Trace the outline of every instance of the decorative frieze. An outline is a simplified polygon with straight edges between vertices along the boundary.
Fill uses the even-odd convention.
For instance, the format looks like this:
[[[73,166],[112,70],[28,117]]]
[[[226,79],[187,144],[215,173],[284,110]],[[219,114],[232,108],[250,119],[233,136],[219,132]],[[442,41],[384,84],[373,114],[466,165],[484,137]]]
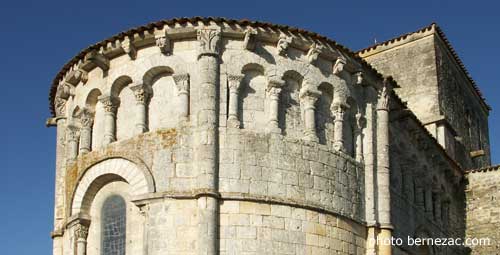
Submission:
[[[279,56],[280,55],[285,56],[287,55],[287,50],[288,48],[292,42],[292,38],[287,36],[283,34],[281,34],[276,46],[278,51]]]
[[[256,40],[257,30],[256,30],[251,27],[249,27],[245,30],[244,35],[244,39],[243,43],[244,49],[251,51],[255,50],[256,44]]]

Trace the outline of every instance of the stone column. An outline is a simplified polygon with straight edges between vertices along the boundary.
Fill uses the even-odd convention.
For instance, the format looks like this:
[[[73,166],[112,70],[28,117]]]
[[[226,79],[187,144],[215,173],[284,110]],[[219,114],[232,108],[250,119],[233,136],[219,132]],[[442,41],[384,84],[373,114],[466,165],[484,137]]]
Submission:
[[[71,164],[74,163],[78,155],[79,147],[78,149],[79,135],[79,129],[76,125],[70,124],[68,124],[66,128],[66,147],[67,145],[66,160],[67,164]]]
[[[304,140],[318,142],[318,137],[316,131],[315,108],[315,104],[322,92],[315,90],[311,89],[304,86],[301,90],[299,95],[301,102],[301,104],[304,108],[303,113],[304,111]]]
[[[144,84],[137,84],[130,87],[134,94],[136,101],[136,115],[135,134],[140,134],[144,133],[148,131],[147,119],[148,113],[147,108],[150,94]]]
[[[363,115],[359,113],[355,115],[356,119],[356,124],[354,132],[355,142],[355,155],[356,161],[361,162],[363,162],[364,158],[363,153],[363,129],[366,125],[366,119],[362,116]]]
[[[243,75],[228,75],[229,98],[228,117],[228,127],[230,127],[239,128],[241,123],[240,122],[238,116],[238,103],[239,105],[238,98],[239,90],[241,86],[241,83],[244,77]]]
[[[434,215],[434,219],[437,223],[441,223],[441,197],[439,193],[433,193],[433,201]]]
[[[283,80],[270,79],[268,84],[267,91],[267,95],[269,99],[269,111],[268,116],[269,120],[267,128],[269,133],[281,133],[281,128],[280,130],[278,121],[279,107],[279,100],[281,91],[284,84]]]
[[[390,112],[389,102],[390,94],[392,90],[392,83],[388,80],[384,80],[383,86],[379,95],[377,109],[377,187],[378,191],[377,195],[378,213],[380,228],[379,239],[386,239],[391,238],[393,226],[391,222],[390,187],[389,156],[389,110]],[[390,245],[381,244],[379,247],[379,254],[384,255],[390,255],[392,251]]]
[[[75,226],[75,232],[74,232],[76,243],[76,255],[86,255],[86,250],[88,231],[88,227],[80,223]]]
[[[101,96],[98,100],[103,104],[105,113],[104,116],[104,133],[103,146],[105,146],[117,140],[115,135],[116,131],[116,112],[119,102],[117,98],[110,96]]]
[[[221,38],[221,33],[220,28],[205,28],[197,29],[197,39],[199,43],[199,51],[197,64],[200,84],[197,101],[198,109],[196,121],[196,134],[197,138],[195,150],[195,160],[198,173],[197,184],[202,193],[198,194],[198,255],[213,255],[217,254],[218,240],[217,229],[218,231],[218,197],[219,197],[217,184],[218,176],[217,167],[218,157],[217,153],[218,145],[218,101],[217,103],[219,88],[219,46]]]
[[[416,183],[415,181],[415,190],[416,194],[414,195],[416,199],[415,203],[419,209],[425,212],[424,195],[425,197],[424,191],[422,185],[418,180]]]
[[[366,121],[366,128],[364,134],[364,142],[363,146],[364,158],[364,170],[365,178],[364,176],[365,190],[365,216],[368,228],[367,235],[367,240],[375,240],[377,236],[376,222],[375,193],[375,158],[376,156],[374,148],[374,129],[375,117],[374,110],[375,108],[372,102],[376,101],[376,92],[372,87],[368,87],[364,92],[365,93],[364,97],[367,102],[365,110]],[[375,242],[366,242],[366,255],[375,255],[377,246]]]
[[[177,88],[179,100],[180,107],[179,110],[179,119],[182,121],[187,121],[189,116],[189,74],[185,73],[186,74],[177,74],[173,75],[173,78],[175,82]]]
[[[334,139],[333,146],[335,150],[341,151],[345,151],[344,134],[344,120],[347,107],[345,104],[339,103],[334,103],[332,108],[334,108],[332,110],[334,114]]]
[[[81,125],[80,136],[79,153],[81,154],[85,154],[91,151],[92,132],[92,128],[94,116],[93,112],[89,109],[87,108],[83,108],[78,114],[78,116],[80,120]]]
[[[54,100],[55,111],[57,117],[49,119],[46,124],[49,126],[57,126],[56,137],[56,150],[55,173],[55,187],[54,220],[54,229],[51,234],[53,241],[53,255],[62,255],[63,251],[63,227],[65,215],[65,191],[64,193],[65,185],[65,161],[66,153],[65,149],[66,143],[66,105],[69,94],[61,95],[63,88],[59,88],[56,98]]]
[[[430,189],[425,189],[425,212],[427,216],[429,219],[433,219],[433,209],[432,194],[432,190]],[[429,183],[425,186],[429,187],[433,184]]]

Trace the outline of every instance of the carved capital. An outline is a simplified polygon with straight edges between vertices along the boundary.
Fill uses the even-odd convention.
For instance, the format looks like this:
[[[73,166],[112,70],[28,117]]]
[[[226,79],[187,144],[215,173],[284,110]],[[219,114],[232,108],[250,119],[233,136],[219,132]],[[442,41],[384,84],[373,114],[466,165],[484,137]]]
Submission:
[[[91,110],[87,108],[83,108],[77,113],[77,117],[78,119],[79,117],[82,128],[91,128],[93,124],[94,118],[94,112]]]
[[[276,48],[277,46],[278,53],[279,55],[286,56],[288,47],[289,47],[292,42],[292,38],[282,34],[279,39]]]
[[[132,91],[138,103],[143,103],[143,104],[147,103],[148,99],[149,99],[149,95],[148,91],[144,85],[145,84],[135,84],[137,85],[130,86],[130,88]]]
[[[347,110],[347,105],[340,103],[336,103],[332,105],[332,109],[331,109],[334,114],[335,121],[342,121],[344,120],[344,116]]]
[[[214,28],[202,28],[197,30],[197,39],[199,43],[199,53],[198,58],[204,55],[214,55],[218,56],[220,52],[219,46],[221,39],[221,33],[220,29]]]
[[[383,82],[382,88],[379,91],[378,96],[378,100],[377,109],[380,110],[389,110],[389,105],[390,93],[391,95],[393,89],[392,78],[390,75],[389,77],[385,78]]]
[[[115,113],[118,107],[119,103],[119,99],[115,97],[111,96],[101,96],[97,99],[103,104],[105,112],[110,113]]]
[[[189,78],[190,78],[188,73],[183,73],[185,74],[174,74],[173,77],[174,81],[179,92],[179,94],[182,93],[187,93],[189,90]]]
[[[318,90],[312,88],[304,87],[300,90],[299,97],[300,97],[302,104],[303,102],[306,107],[314,107],[314,105],[319,97],[321,96],[321,92]]]
[[[319,56],[323,51],[326,48],[322,45],[318,44],[314,42],[310,47],[308,52],[306,56],[309,63],[312,63],[317,60]]]
[[[61,117],[66,115],[66,106],[67,100],[60,97],[56,97],[54,100],[54,104],[55,108],[56,116]]]
[[[171,40],[167,34],[166,33],[161,35],[155,36],[155,40],[156,46],[160,48],[161,52],[166,55],[171,55],[172,53],[172,47]]]
[[[79,138],[79,129],[76,125],[70,124],[68,124],[66,130],[66,140],[69,142],[78,142]]]
[[[244,34],[245,33],[243,44],[245,49],[251,51],[252,51],[255,49],[256,45],[256,40],[257,30],[251,27],[249,27],[245,30]]]
[[[244,75],[233,75],[229,74],[227,77],[229,85],[229,88],[231,92],[237,92],[239,89],[241,85],[241,83],[244,77]]]
[[[343,70],[346,63],[347,62],[346,59],[340,57],[339,59],[338,57],[333,67],[333,72],[335,75],[339,75]]]
[[[285,83],[283,80],[274,79],[270,79],[267,86],[266,90],[270,96],[278,96],[282,89]]]
[[[75,231],[74,233],[77,240],[81,239],[86,240],[88,235],[88,230],[89,230],[88,226],[86,226],[82,224],[77,224],[75,227]]]

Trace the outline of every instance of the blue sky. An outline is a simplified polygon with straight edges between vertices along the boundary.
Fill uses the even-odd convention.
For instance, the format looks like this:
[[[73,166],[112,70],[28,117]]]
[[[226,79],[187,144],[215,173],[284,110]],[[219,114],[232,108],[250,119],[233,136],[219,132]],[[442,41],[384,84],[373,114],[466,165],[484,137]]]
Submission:
[[[323,34],[356,51],[372,44],[375,38],[380,41],[423,27],[435,21],[440,25],[493,108],[490,117],[490,138],[492,146],[493,163],[500,163],[500,113],[500,102],[496,99],[500,93],[498,85],[499,65],[500,18],[498,1],[365,1],[325,1],[321,4],[310,1],[295,3],[291,1],[240,1],[233,1],[207,0],[199,3],[192,1],[146,1],[88,1],[3,1],[0,8],[0,56],[5,58],[0,63],[1,77],[0,81],[4,97],[0,100],[1,118],[0,132],[3,144],[0,148],[3,165],[0,172],[0,217],[3,221],[0,228],[0,239],[3,243],[2,254],[51,254],[51,244],[49,233],[52,227],[55,147],[55,128],[44,128],[44,122],[49,115],[48,104],[48,90],[53,77],[64,63],[88,45],[99,41],[126,29],[153,21],[184,16],[219,16],[235,18],[246,18],[296,26]]]

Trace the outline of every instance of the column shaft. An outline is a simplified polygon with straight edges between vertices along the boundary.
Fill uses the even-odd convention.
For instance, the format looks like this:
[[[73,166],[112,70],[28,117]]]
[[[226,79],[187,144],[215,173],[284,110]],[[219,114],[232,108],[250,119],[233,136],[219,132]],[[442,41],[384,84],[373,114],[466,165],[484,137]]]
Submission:
[[[79,224],[75,226],[75,230],[76,248],[76,255],[86,255],[86,250],[88,231],[88,227],[84,225],[80,224]]]
[[[79,150],[80,154],[85,154],[91,151],[92,131],[93,117],[94,117],[93,113],[90,109],[84,108],[78,113],[78,117],[80,120],[81,127],[80,134],[80,148]]]
[[[335,115],[334,124],[334,141],[333,145],[335,150],[341,151],[345,151],[344,136],[344,121],[345,111],[346,106],[341,104],[337,104],[335,105],[334,106],[334,117]]]
[[[228,75],[229,89],[229,96],[228,119],[228,126],[231,127],[239,128],[241,123],[240,122],[238,116],[238,95],[241,84],[241,80],[242,81],[244,76],[242,75]]]
[[[304,108],[304,135],[305,135],[304,139],[309,141],[313,141],[318,142],[318,137],[316,131],[315,108],[315,104],[321,93],[318,91],[308,88],[304,86],[300,93],[301,102]]]
[[[118,105],[118,99],[110,96],[104,96],[99,98],[104,107],[105,112],[104,117],[104,138],[102,144],[104,146],[105,146],[115,141],[116,141],[116,135],[115,137],[116,129],[116,112]]]
[[[66,133],[67,135],[66,139],[67,143],[66,144],[67,148],[66,161],[69,164],[73,163],[76,159],[78,155],[79,128],[77,126],[70,124],[68,124],[66,129]]]
[[[392,87],[389,81],[386,80],[380,93],[377,108],[377,188],[378,216],[380,228],[379,238],[383,240],[391,238],[393,226],[391,221],[390,188],[389,156],[389,100]],[[391,246],[383,242],[379,246],[379,255],[392,255]]]
[[[221,37],[221,33],[219,29],[203,28],[197,30],[197,37],[200,46],[197,65],[198,69],[200,83],[197,101],[198,107],[196,122],[196,133],[197,137],[195,149],[195,160],[198,172],[197,184],[202,193],[199,194],[198,203],[198,255],[214,255],[218,253],[218,237],[217,233],[218,229],[218,189],[217,185],[218,175],[217,167],[218,157],[217,153],[218,143],[218,108],[219,72],[219,45]]]
[[[182,121],[186,121],[188,120],[189,112],[189,75],[187,74],[177,74],[173,76],[173,78],[177,87],[180,107],[179,108],[179,119]]]
[[[138,84],[130,87],[134,94],[136,101],[136,115],[135,134],[141,134],[148,131],[147,120],[148,111],[147,113],[147,107],[149,96],[149,94],[143,84]]]
[[[269,133],[281,133],[281,129],[279,127],[278,117],[279,111],[279,100],[281,91],[284,84],[285,83],[281,80],[270,80],[267,89],[267,95],[269,99],[269,117],[268,115],[269,120],[267,128]]]

